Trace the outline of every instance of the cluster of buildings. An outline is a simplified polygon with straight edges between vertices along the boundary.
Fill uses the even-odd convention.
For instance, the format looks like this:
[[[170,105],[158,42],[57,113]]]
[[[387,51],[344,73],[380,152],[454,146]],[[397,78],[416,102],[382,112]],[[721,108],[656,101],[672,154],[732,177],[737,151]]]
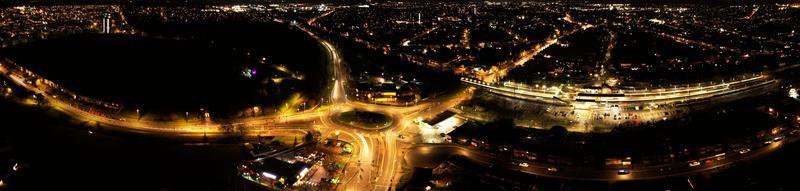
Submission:
[[[356,99],[364,102],[373,103],[395,105],[399,105],[415,103],[421,99],[421,91],[419,87],[420,82],[416,81],[413,79],[405,79],[402,75],[390,76],[375,76],[366,74],[362,74],[358,79],[358,83],[354,91]]]
[[[799,30],[794,16],[800,9],[779,4],[715,7],[698,5],[668,6],[636,6],[625,4],[580,4],[571,6],[565,12],[573,22],[591,23],[593,27],[564,37],[557,43],[540,53],[526,66],[513,71],[508,76],[514,80],[535,83],[544,81],[574,84],[586,83],[613,78],[619,79],[622,85],[635,86],[659,86],[705,82],[734,75],[764,71],[796,63],[800,55],[797,51],[798,42],[793,31]]]
[[[350,143],[329,139],[324,142],[316,142],[311,134],[307,134],[300,143],[296,138],[294,143],[287,143],[284,137],[258,137],[257,141],[244,143],[243,152],[251,155],[252,159],[243,162],[237,166],[239,176],[255,184],[274,190],[299,190],[314,189],[333,190],[341,180],[344,172],[344,166],[349,159],[353,147]]]
[[[773,68],[796,62],[798,57],[795,31],[800,30],[791,24],[798,9],[790,5],[775,4],[746,6],[710,7],[700,5],[664,6],[637,6],[626,4],[600,4],[483,2],[479,3],[433,3],[388,2],[359,5],[330,6],[325,9],[308,9],[321,14],[308,22],[312,26],[378,52],[398,57],[409,62],[485,81],[494,81],[507,75],[523,82],[554,81],[565,83],[586,83],[614,77],[624,84],[648,83],[652,85],[693,83],[705,81],[713,77],[761,71],[765,68]],[[510,69],[530,61],[534,63],[516,70]],[[710,77],[709,71],[719,74]]]
[[[234,20],[258,23],[273,22],[288,22],[296,24],[306,21],[330,9],[326,5],[322,4],[283,3],[281,4],[255,4],[233,5],[223,5],[192,7],[151,6],[140,6],[127,8],[126,12],[136,17],[156,20],[166,23],[196,23],[200,22],[207,23],[216,23]]]
[[[275,190],[283,190],[292,187],[301,180],[307,176],[311,166],[302,162],[291,162],[274,158],[261,158],[249,161],[245,165],[241,165],[239,169],[241,176],[248,180],[255,182]]]
[[[565,21],[561,12],[565,7],[557,4],[533,3],[427,3],[390,2],[366,5],[339,6],[311,24],[319,29],[385,54],[399,57],[406,61],[444,71],[452,71],[459,74],[474,76],[491,76],[516,62],[527,51],[555,36],[562,30],[578,27],[576,24]]]
[[[0,9],[0,47],[5,47],[28,42],[34,40],[45,39],[49,37],[64,35],[88,33],[122,33],[135,32],[127,23],[122,13],[121,7],[117,6],[103,5],[78,5],[76,6],[26,6],[8,7]]]
[[[248,19],[252,21],[268,22],[273,20],[273,14],[270,13],[271,8],[264,5],[237,5],[233,6],[220,6],[198,7],[173,7],[151,6],[132,7],[126,10],[127,13],[139,19],[148,20],[153,20],[165,23],[197,23],[201,22],[210,23],[218,23],[235,17],[238,18]]]

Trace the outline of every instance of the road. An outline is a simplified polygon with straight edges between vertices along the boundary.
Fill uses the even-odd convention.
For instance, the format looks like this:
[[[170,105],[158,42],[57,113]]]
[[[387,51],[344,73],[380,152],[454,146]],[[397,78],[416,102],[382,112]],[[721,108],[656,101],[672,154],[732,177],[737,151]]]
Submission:
[[[555,166],[551,164],[535,163],[528,163],[529,167],[523,167],[513,164],[509,161],[474,149],[469,147],[455,144],[418,144],[411,148],[406,158],[412,165],[427,168],[433,168],[437,165],[453,155],[459,155],[486,166],[497,166],[533,175],[573,180],[604,181],[622,181],[659,179],[668,177],[683,176],[727,168],[738,162],[749,160],[762,157],[779,150],[783,145],[793,143],[800,140],[800,137],[795,136],[784,140],[767,144],[764,146],[743,154],[728,152],[723,159],[718,160],[713,158],[711,163],[704,163],[693,167],[688,165],[688,161],[681,161],[666,165],[642,167],[636,167],[629,169],[630,173],[626,175],[622,175],[618,174],[618,168],[574,168]],[[547,169],[554,167],[558,170],[554,172]]]
[[[319,120],[325,128],[317,130],[339,132],[333,134],[346,134],[358,150],[357,159],[353,169],[347,172],[339,190],[392,190],[400,175],[398,174],[403,162],[401,153],[407,152],[398,140],[399,135],[406,132],[412,124],[408,122],[421,117],[431,117],[456,105],[470,96],[469,92],[465,91],[455,96],[427,100],[413,106],[403,107],[370,104],[347,100],[347,84],[350,75],[345,64],[341,59],[338,50],[330,43],[325,40],[318,38],[330,56],[330,62],[333,79],[330,96],[331,106]],[[383,113],[391,118],[393,122],[389,127],[376,130],[354,127],[337,123],[333,118],[339,113],[355,109]],[[308,34],[316,38],[312,32]],[[412,134],[416,128],[411,128]]]
[[[563,126],[574,132],[607,132],[621,124],[655,122],[673,118],[690,113],[684,111],[695,110],[749,97],[753,97],[777,90],[780,84],[778,79],[770,78],[765,75],[756,75],[719,83],[704,83],[696,86],[659,89],[623,90],[616,91],[612,94],[591,94],[582,92],[576,88],[561,90],[557,88],[536,88],[510,83],[490,84],[476,80],[464,78],[462,81],[485,90],[492,95],[487,95],[519,104],[518,109],[521,113],[530,115],[520,116],[517,125],[539,128],[547,128],[557,125]],[[477,120],[481,120],[480,113],[467,109],[465,115]]]

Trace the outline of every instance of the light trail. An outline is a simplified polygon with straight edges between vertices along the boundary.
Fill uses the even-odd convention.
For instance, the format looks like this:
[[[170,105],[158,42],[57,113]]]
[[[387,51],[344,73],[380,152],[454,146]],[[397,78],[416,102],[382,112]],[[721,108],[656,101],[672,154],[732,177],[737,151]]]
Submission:
[[[324,13],[310,19],[307,22],[308,25],[315,25],[317,20],[321,18],[325,17],[335,12],[337,10],[334,8]]]

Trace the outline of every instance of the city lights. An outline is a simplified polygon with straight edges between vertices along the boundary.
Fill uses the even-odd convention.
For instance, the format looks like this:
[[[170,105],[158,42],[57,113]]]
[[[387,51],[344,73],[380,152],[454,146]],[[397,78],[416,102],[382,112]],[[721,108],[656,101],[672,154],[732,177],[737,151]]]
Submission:
[[[798,157],[793,146],[800,137],[800,78],[800,40],[797,35],[800,12],[796,4],[731,2],[717,5],[693,3],[549,2],[522,1],[418,2],[376,1],[295,3],[291,2],[187,2],[113,4],[89,2],[57,4],[17,2],[0,10],[0,90],[3,94],[0,111],[4,125],[0,130],[0,162],[0,188],[14,190],[90,190],[98,185],[125,188],[122,180],[136,180],[143,190],[150,188],[235,190],[254,186],[269,190],[496,190],[540,189],[631,190],[717,190],[793,188],[799,183],[784,180]],[[66,174],[58,180],[41,179],[48,174]]]

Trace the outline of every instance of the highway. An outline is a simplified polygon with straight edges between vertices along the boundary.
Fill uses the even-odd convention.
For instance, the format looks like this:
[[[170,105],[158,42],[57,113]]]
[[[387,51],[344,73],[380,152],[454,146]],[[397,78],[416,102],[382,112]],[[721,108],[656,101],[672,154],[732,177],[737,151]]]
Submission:
[[[540,163],[534,163],[528,162],[529,167],[522,167],[508,161],[466,146],[448,143],[444,144],[418,144],[411,148],[406,158],[412,165],[427,168],[433,168],[451,156],[459,155],[486,166],[492,166],[505,168],[533,175],[563,179],[574,180],[599,181],[616,181],[647,180],[690,175],[727,168],[738,162],[760,158],[778,150],[784,145],[793,143],[800,140],[800,137],[796,136],[779,141],[770,143],[746,153],[739,153],[729,152],[720,159],[711,159],[711,163],[701,161],[702,164],[690,167],[688,161],[679,161],[671,164],[654,166],[628,168],[629,174],[618,174],[619,168],[573,168]],[[555,167],[556,171],[547,170]]]
[[[610,90],[610,92],[593,92],[597,90],[582,88],[578,85],[569,85],[565,87],[530,86],[511,82],[495,83],[488,83],[478,80],[467,78],[461,78],[462,82],[485,90],[493,95],[527,102],[527,105],[538,105],[543,108],[547,108],[547,112],[554,115],[529,116],[525,118],[530,121],[518,121],[519,125],[540,128],[548,128],[554,125],[561,125],[571,131],[580,132],[606,132],[623,123],[628,122],[638,123],[659,121],[678,117],[680,113],[689,114],[683,111],[703,108],[735,100],[761,95],[778,89],[779,80],[762,74],[740,76],[736,79],[723,82],[709,82],[686,86],[667,88],[655,88],[628,90]],[[542,121],[554,121],[546,124]]]

